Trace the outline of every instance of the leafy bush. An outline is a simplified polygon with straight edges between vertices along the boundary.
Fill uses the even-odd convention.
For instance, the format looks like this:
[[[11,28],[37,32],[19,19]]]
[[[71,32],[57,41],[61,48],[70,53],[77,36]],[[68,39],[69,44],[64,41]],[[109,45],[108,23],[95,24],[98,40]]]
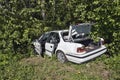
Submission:
[[[106,59],[106,57],[101,59],[108,67],[108,69],[113,70],[114,73],[111,79],[119,79],[118,73],[119,74],[120,73],[119,69],[120,55],[120,26],[120,1],[118,0],[113,0],[115,1],[109,0],[104,0],[98,1],[100,0],[47,0],[49,1],[43,0],[0,0],[0,76],[1,74],[0,79],[9,79],[13,80],[14,79],[20,79],[24,80],[29,79],[35,79],[30,75],[34,75],[34,71],[33,66],[21,65],[18,63],[21,58],[30,56],[33,52],[31,44],[32,41],[43,33],[47,31],[59,29],[64,29],[68,28],[70,24],[75,24],[85,22],[91,22],[95,23],[95,26],[91,29],[93,29],[93,36],[95,37],[100,36],[98,37],[103,37],[105,40],[108,51],[109,54],[115,56]],[[78,79],[82,77],[75,74],[74,77],[72,73],[69,74],[73,76],[73,79]],[[83,73],[82,76],[85,79],[89,79]],[[68,72],[63,71],[59,74],[67,74]],[[93,79],[99,79],[94,77],[93,77],[89,76]],[[44,79],[44,75],[43,77],[40,77],[40,79]],[[24,54],[17,54],[19,53],[26,53]],[[83,67],[85,67],[84,64]]]
[[[0,23],[1,27],[0,32],[0,48],[2,49],[2,53],[12,52],[19,53],[29,53],[31,49],[30,46],[33,39],[38,36],[44,32],[48,31],[48,30],[68,28],[70,24],[73,24],[79,22],[79,23],[84,22],[92,22],[96,23],[96,26],[94,28],[94,34],[98,34],[98,36],[105,38],[105,39],[108,44],[107,43],[109,53],[112,54],[116,54],[120,53],[119,48],[120,48],[119,43],[120,37],[119,39],[120,31],[119,33],[120,27],[119,19],[120,15],[120,4],[118,0],[112,1],[112,2],[107,0],[101,1],[96,0],[94,1],[87,1],[89,0],[84,1],[80,0],[74,1],[75,0],[69,1],[57,1],[51,0],[47,2],[43,0],[43,1],[35,1],[31,0],[27,1],[18,0],[20,1],[15,0],[9,1],[1,0],[0,3],[1,7],[0,8]]]

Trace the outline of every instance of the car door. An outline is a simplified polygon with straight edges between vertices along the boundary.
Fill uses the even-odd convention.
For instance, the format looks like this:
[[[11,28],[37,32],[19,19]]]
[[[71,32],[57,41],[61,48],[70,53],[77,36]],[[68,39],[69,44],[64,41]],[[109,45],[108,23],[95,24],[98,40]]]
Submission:
[[[59,42],[59,34],[55,32],[51,32],[50,36],[46,42],[45,45],[45,54],[49,55],[47,56],[52,56],[52,55],[54,52]]]
[[[45,51],[44,49],[45,43],[48,38],[50,34],[51,33],[47,33],[43,34],[40,38],[35,40],[34,42],[33,40],[33,44],[35,48],[35,50],[39,55]]]
[[[34,48],[36,52],[40,55],[42,53],[41,44],[39,43],[37,39],[33,42],[33,44],[35,48]]]
[[[45,44],[50,35],[50,32],[46,32],[48,33],[43,34],[43,36],[39,38],[39,43],[41,44],[42,48],[42,53],[46,52],[45,51]]]

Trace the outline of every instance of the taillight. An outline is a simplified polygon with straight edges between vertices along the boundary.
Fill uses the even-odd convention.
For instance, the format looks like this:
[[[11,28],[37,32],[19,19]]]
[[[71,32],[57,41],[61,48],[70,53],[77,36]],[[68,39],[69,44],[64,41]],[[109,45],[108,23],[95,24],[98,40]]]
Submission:
[[[85,51],[85,47],[81,47],[77,48],[77,53],[80,53]]]

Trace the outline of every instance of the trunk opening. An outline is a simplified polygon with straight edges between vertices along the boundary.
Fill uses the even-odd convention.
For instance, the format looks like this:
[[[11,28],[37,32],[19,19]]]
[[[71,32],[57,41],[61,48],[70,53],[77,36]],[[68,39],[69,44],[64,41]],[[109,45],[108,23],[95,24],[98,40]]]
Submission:
[[[86,39],[88,40],[84,40],[75,42],[75,43],[79,43],[84,45],[85,47],[86,52],[89,52],[94,50],[100,48],[99,42],[95,42],[91,39]]]

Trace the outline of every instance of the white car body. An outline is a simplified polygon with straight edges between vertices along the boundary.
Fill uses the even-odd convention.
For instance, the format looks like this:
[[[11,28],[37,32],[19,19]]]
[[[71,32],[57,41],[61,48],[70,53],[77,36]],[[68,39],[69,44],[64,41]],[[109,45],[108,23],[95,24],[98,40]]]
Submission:
[[[78,34],[80,34],[80,36],[85,34],[89,34],[89,32],[91,30],[85,31],[83,28],[84,28],[84,25],[86,27],[87,24],[87,27],[88,27],[89,24],[88,23],[79,24],[79,26],[74,29],[74,30],[72,29],[74,26],[71,26],[69,30],[59,30],[59,31],[52,31],[47,33],[55,33],[58,34],[57,37],[59,37],[59,40],[58,43],[56,44],[57,46],[55,47],[55,44],[54,43],[50,42],[51,39],[53,38],[47,40],[49,40],[44,43],[45,46],[44,46],[45,50],[44,49],[46,55],[51,56],[52,57],[52,55],[56,54],[57,55],[57,52],[61,51],[62,53],[64,53],[64,57],[66,58],[66,60],[71,61],[71,62],[78,63],[79,64],[90,60],[99,56],[101,55],[107,51],[107,48],[105,47],[105,45],[102,44],[103,39],[102,38],[100,38],[100,42],[99,42],[100,44],[99,45],[95,45],[95,47],[93,47],[94,49],[89,48],[89,45],[86,46],[83,50],[85,51],[79,52],[79,48],[80,48],[80,51],[82,47],[84,47],[85,45],[80,42],[75,42],[75,40],[71,39],[72,38],[72,35],[76,35],[76,34],[79,36]],[[41,49],[43,49],[41,48],[42,47],[40,42],[36,40],[36,41],[33,42],[34,45],[35,46],[35,50],[38,50],[36,51],[37,53],[41,53]],[[78,29],[78,27],[80,28],[81,26],[83,26],[83,28],[80,29],[83,29],[83,32],[81,32],[82,30],[81,31],[77,31],[75,32],[75,29]],[[77,41],[80,41],[80,40],[82,41],[87,40],[87,37],[83,38],[80,39],[78,38],[78,39],[76,39]],[[68,32],[68,35],[63,37],[62,33]],[[72,30],[73,30],[73,32],[75,32],[75,33],[72,34]],[[67,40],[64,39],[64,37],[65,37]],[[89,43],[89,44],[92,44],[92,43]],[[49,36],[48,38],[50,38]],[[41,38],[38,38],[41,39]],[[78,52],[77,49],[78,49]],[[90,26],[92,26],[90,25]],[[89,28],[89,29],[91,29]],[[60,58],[61,59],[61,57]],[[86,28],[87,29],[87,28]],[[81,34],[82,33],[82,34]],[[51,35],[52,36],[52,35]],[[82,40],[81,39],[82,39]],[[84,42],[85,43],[85,42]],[[87,42],[86,42],[87,43]],[[41,46],[41,47],[40,46]],[[91,47],[91,46],[90,46]],[[40,48],[41,48],[41,49]],[[40,49],[40,50],[39,50]],[[63,58],[64,59],[64,58]],[[63,62],[64,62],[64,61]]]

